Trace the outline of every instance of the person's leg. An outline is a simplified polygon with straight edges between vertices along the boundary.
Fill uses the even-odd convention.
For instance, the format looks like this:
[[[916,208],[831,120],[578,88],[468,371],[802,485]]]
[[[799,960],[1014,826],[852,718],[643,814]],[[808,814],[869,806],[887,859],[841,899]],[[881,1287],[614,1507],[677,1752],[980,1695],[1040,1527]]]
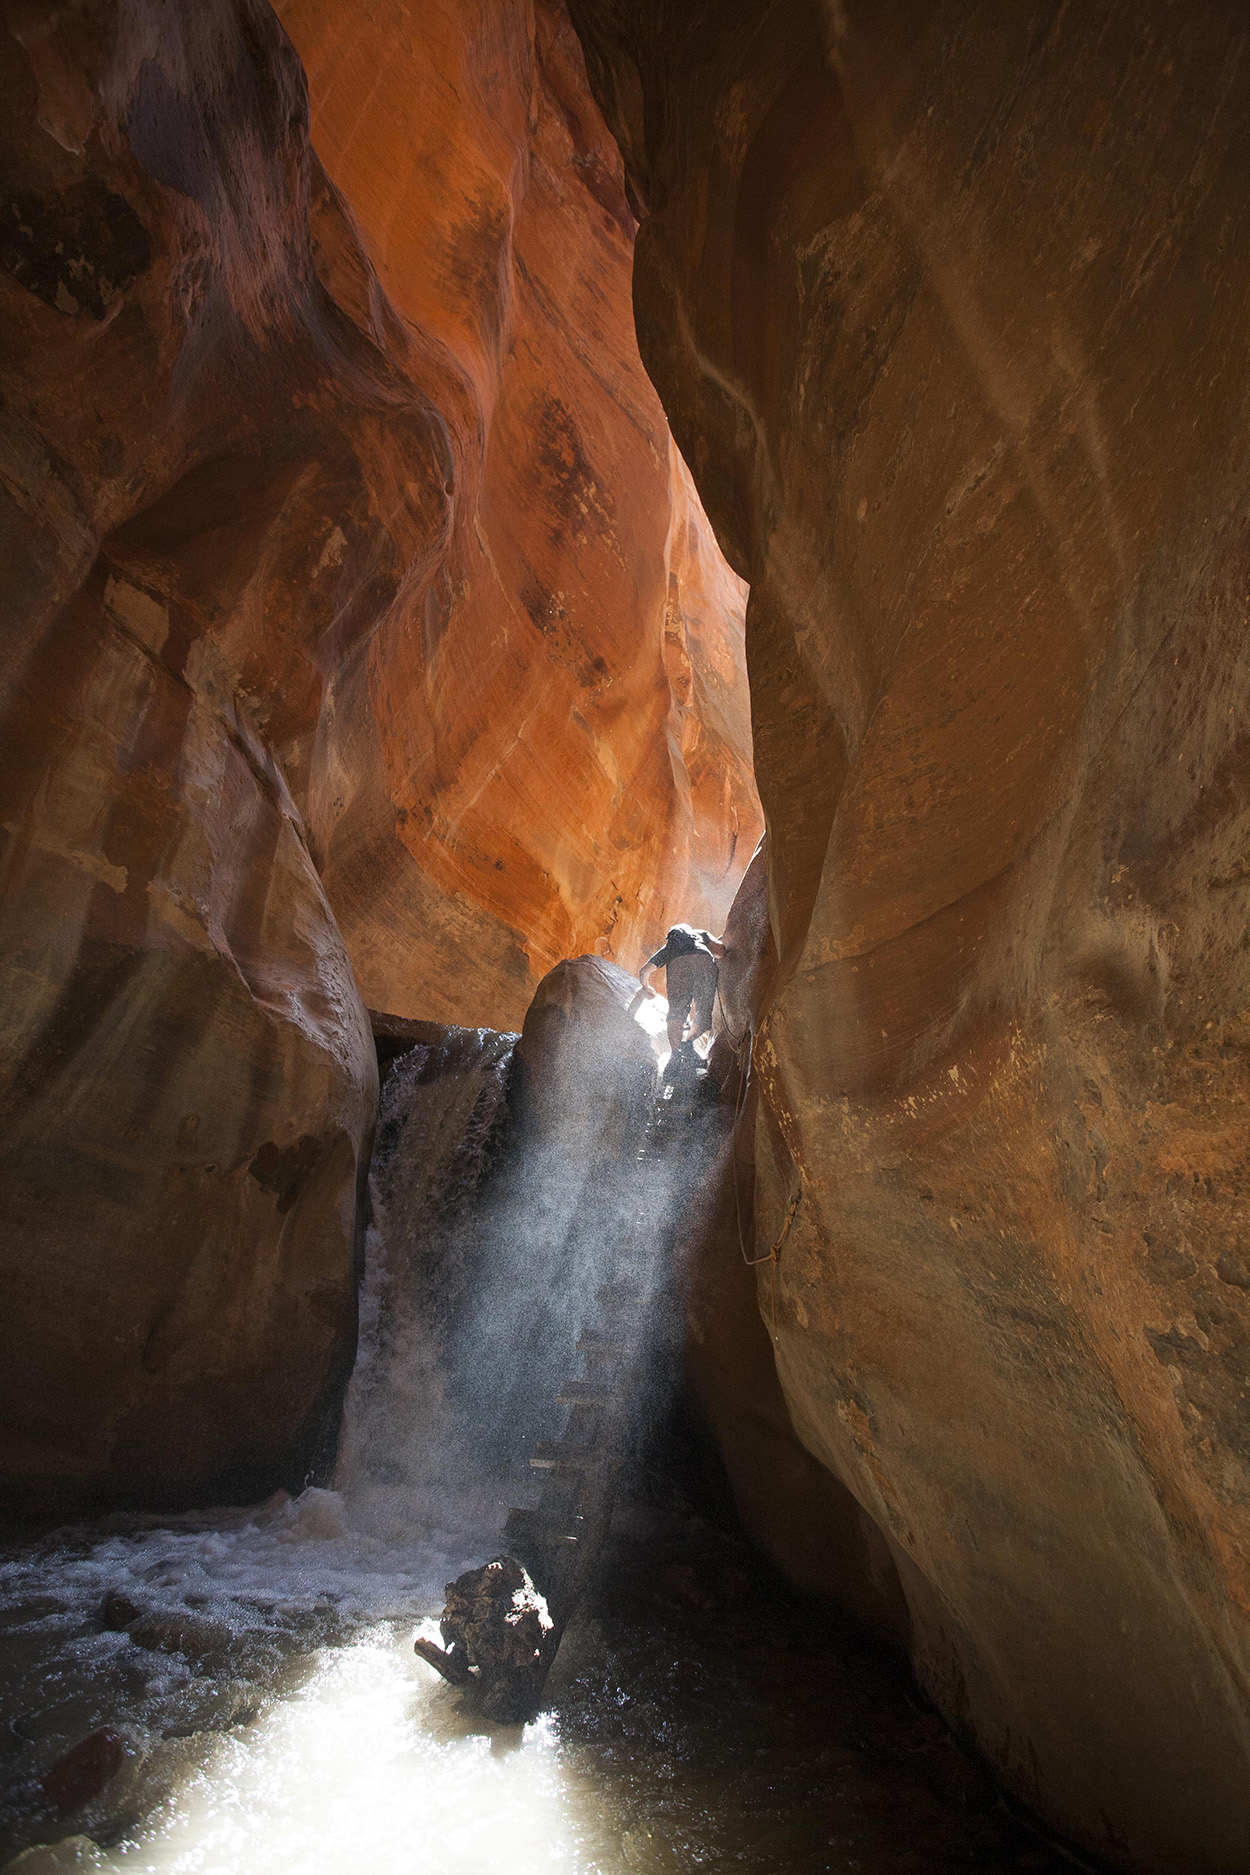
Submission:
[[[697,966],[692,987],[692,999],[693,1010],[691,1036],[692,1040],[703,1035],[713,1027],[715,995],[718,981],[718,970],[716,964],[699,956],[695,961]]]
[[[682,1043],[695,986],[695,974],[692,968],[693,958],[682,956],[673,959],[666,970],[666,987],[668,1003],[667,1032],[670,1050],[675,1054]]]

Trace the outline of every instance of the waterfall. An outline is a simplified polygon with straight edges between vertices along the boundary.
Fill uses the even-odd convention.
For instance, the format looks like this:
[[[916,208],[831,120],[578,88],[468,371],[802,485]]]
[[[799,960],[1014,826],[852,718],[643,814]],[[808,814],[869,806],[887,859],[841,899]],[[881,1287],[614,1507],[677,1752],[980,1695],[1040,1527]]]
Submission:
[[[418,1045],[395,1062],[384,1082],[370,1183],[371,1219],[367,1231],[359,1352],[348,1394],[334,1480],[352,1526],[395,1544],[472,1529],[492,1508],[464,1467],[463,1435],[448,1395],[451,1353],[472,1267],[473,1206],[506,1130],[507,1092],[517,1036],[484,1029],[450,1029],[437,1045]]]
[[[546,1026],[528,1074],[517,1036],[454,1030],[436,1047],[417,1046],[394,1065],[384,1085],[373,1169],[360,1354],[347,1403],[335,1481],[349,1527],[395,1545],[417,1541],[447,1553],[476,1550],[479,1561],[499,1549],[506,1512],[532,1502],[537,1487],[528,1463],[536,1443],[558,1437],[565,1415],[557,1394],[580,1369],[579,1336],[596,1321],[599,1294],[612,1280],[620,1242],[654,1208],[649,1238],[658,1249],[668,1197],[664,1169],[637,1162],[655,1091],[654,1057],[640,1030],[635,1048],[604,1047],[598,1029],[580,1017]]]
[[[552,1441],[581,1439],[577,1386],[583,1367],[604,1374],[625,1253],[640,1306],[618,1345],[631,1348],[617,1381],[626,1441],[657,1370],[672,1380],[674,1358],[646,1367],[645,1348],[674,1342],[682,1312],[663,1272],[675,1270],[688,1203],[720,1135],[713,1112],[657,1135],[656,1061],[646,1034],[624,1014],[628,979],[592,958],[552,971],[521,1036],[451,1028],[394,1061],[384,1081],[371,1180],[359,1356],[348,1394],[333,1482],[255,1505],[162,1518],[121,1516],[0,1551],[0,1620],[23,1636],[0,1683],[19,1730],[0,1807],[0,1842],[21,1845],[52,1825],[29,1797],[48,1763],[107,1719],[130,1767],[75,1816],[77,1826],[110,1841],[166,1801],[167,1786],[226,1747],[250,1763],[249,1714],[271,1713],[257,1733],[257,1777],[267,1789],[289,1728],[303,1710],[332,1731],[335,1764],[343,1751],[334,1688],[360,1683],[368,1712],[376,1714],[375,1680],[395,1706],[387,1750],[405,1763],[416,1748],[405,1702],[418,1701],[435,1733],[447,1710],[411,1648],[413,1625],[441,1607],[445,1582],[504,1549],[504,1518],[515,1508],[538,1521],[580,1506],[552,1503],[548,1449]],[[222,1831],[234,1830],[234,1783],[227,1778],[213,1795]],[[171,1838],[158,1866],[183,1873],[182,1852]],[[191,1796],[179,1813],[193,1836],[200,1827]],[[365,1784],[374,1771],[367,1747],[353,1759]],[[316,1690],[309,1706],[294,1691],[307,1671]],[[456,1841],[460,1814],[449,1799],[443,1821]],[[432,1741],[421,1763],[444,1762]]]

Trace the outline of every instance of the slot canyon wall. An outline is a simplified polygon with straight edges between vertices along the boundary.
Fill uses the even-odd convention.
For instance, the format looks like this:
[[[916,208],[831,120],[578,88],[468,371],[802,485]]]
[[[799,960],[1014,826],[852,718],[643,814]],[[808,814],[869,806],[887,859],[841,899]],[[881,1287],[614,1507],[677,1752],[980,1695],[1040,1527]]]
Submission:
[[[416,602],[394,607],[357,663],[336,676],[321,728],[324,752],[311,815],[325,856],[324,876],[368,1004],[400,1014],[518,1028],[539,979],[563,957],[594,951],[636,967],[680,904],[719,926],[762,829],[749,756],[750,726],[740,638],[745,591],[721,558],[637,352],[630,293],[634,221],[625,199],[621,159],[587,89],[580,49],[562,6],[518,0],[413,0],[378,8],[325,0],[279,0],[276,9],[308,71],[314,148],[349,210],[410,349],[406,368],[433,401],[445,426],[456,492],[437,573]]]
[[[591,100],[568,19],[552,6],[282,8],[315,76],[311,142],[307,81],[297,52],[263,0],[12,3],[0,25],[0,389],[6,621],[0,759],[0,1242],[4,1501],[39,1510],[133,1500],[170,1504],[300,1482],[325,1439],[354,1345],[359,1191],[377,1100],[367,1011],[518,1027],[536,981],[568,949],[639,961],[671,915],[723,916],[758,834],[741,643],[743,588],[723,564],[638,357],[628,305],[633,232],[617,151]]]
[[[728,557],[751,587],[747,627],[756,763],[768,830],[768,897],[778,963],[758,1034],[756,1246],[766,1253],[799,1195],[790,1235],[758,1283],[789,1413],[806,1446],[885,1534],[905,1593],[921,1680],[1027,1801],[1088,1847],[1126,1866],[1235,1871],[1250,1866],[1250,1271],[1246,1252],[1250,1006],[1246,441],[1250,41],[1240,8],[1019,0],[771,0],[572,0],[592,82],[623,150],[640,227],[633,285],[642,352]],[[771,1514],[757,1478],[754,1522]]]

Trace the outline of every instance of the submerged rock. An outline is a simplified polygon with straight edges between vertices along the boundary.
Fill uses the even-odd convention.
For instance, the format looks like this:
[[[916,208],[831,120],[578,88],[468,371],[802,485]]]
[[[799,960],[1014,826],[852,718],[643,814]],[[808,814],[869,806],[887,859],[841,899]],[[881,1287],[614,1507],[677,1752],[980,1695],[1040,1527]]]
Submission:
[[[187,1609],[155,1609],[128,1628],[130,1638],[138,1646],[151,1651],[177,1653],[189,1660],[208,1664],[222,1661],[234,1651],[236,1639],[234,1632],[226,1623],[208,1618]]]
[[[83,1739],[64,1753],[43,1776],[40,1787],[46,1800],[59,1810],[73,1809],[99,1795],[114,1779],[133,1750],[124,1734],[104,1726]]]
[[[97,1869],[104,1866],[104,1858],[97,1844],[87,1835],[74,1835],[51,1844],[40,1844],[29,1847],[4,1866],[2,1875],[47,1875],[58,1875],[62,1871]]]
[[[440,1622],[446,1653],[430,1641],[418,1638],[414,1650],[454,1685],[468,1684],[476,1667],[482,1689],[482,1710],[486,1717],[507,1724],[521,1723],[535,1712],[558,1637],[546,1603],[521,1563],[503,1555],[480,1568],[465,1572],[446,1587],[446,1604]]]

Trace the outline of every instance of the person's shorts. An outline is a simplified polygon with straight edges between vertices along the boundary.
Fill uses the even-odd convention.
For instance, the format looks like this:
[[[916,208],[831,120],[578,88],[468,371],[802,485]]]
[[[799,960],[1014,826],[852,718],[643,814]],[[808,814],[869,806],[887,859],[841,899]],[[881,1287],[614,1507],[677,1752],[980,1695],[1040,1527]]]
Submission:
[[[718,981],[718,967],[714,960],[699,952],[676,957],[666,967],[666,987],[670,1018],[676,1013],[684,1017],[693,1009],[693,1036],[700,1036],[712,1027],[715,994]]]

